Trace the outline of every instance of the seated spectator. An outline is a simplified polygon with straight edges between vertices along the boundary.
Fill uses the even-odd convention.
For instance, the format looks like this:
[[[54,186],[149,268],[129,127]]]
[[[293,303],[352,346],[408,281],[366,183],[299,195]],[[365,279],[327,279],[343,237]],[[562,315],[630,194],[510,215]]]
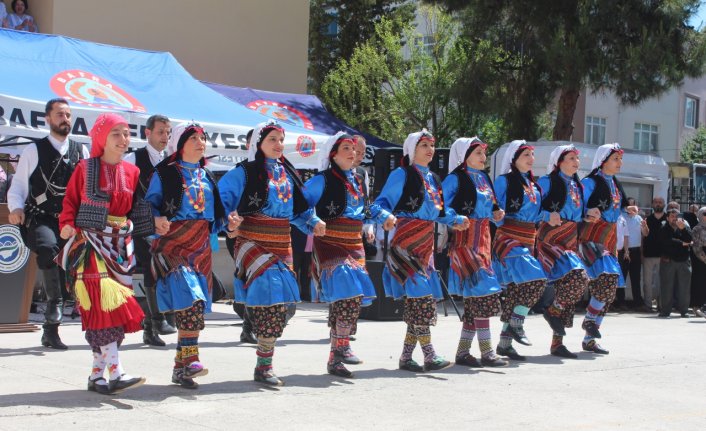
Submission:
[[[6,28],[30,32],[38,32],[38,28],[32,16],[27,14],[28,6],[27,0],[12,0],[11,7],[13,12],[7,15],[7,16],[3,21],[3,27]]]
[[[4,2],[0,2],[0,27],[4,26],[4,22],[7,16],[7,11]]]

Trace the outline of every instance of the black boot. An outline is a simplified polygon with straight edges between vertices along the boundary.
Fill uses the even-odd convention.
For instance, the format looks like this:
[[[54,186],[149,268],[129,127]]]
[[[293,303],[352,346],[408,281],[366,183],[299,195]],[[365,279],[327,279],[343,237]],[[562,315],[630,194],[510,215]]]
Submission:
[[[61,323],[63,316],[63,298],[61,292],[61,288],[62,284],[60,272],[57,266],[49,269],[43,269],[42,273],[44,280],[44,286],[47,299],[47,306],[45,312],[45,322],[50,325],[58,325]]]
[[[67,350],[68,348],[61,340],[58,334],[58,324],[52,324],[46,323],[42,326],[44,330],[42,335],[41,342],[43,346],[59,350]]]
[[[153,346],[162,347],[166,345],[166,344],[159,336],[151,320],[145,318],[143,322],[143,340],[144,344]]]
[[[177,332],[173,324],[170,325],[166,320],[164,315],[159,310],[155,286],[148,286],[146,285],[144,289],[145,293],[145,298],[148,310],[147,309],[145,320],[151,319],[151,325],[155,333],[161,335],[169,335]]]
[[[242,331],[240,336],[240,340],[242,343],[257,344],[257,339],[254,333],[253,334],[252,322],[250,319],[249,313],[246,311],[243,315],[243,322]]]

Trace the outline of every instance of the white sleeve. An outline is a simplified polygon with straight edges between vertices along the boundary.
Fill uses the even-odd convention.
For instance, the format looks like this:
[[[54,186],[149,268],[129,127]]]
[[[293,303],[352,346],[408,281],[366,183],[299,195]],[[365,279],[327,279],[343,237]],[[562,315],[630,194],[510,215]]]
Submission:
[[[16,171],[13,177],[10,189],[8,191],[7,198],[9,210],[12,211],[16,209],[23,209],[29,193],[29,178],[36,168],[38,163],[38,156],[36,144],[29,144],[22,153],[18,162]]]
[[[80,144],[81,146],[83,157],[85,159],[91,158],[90,157],[90,152],[88,148],[85,144]]]

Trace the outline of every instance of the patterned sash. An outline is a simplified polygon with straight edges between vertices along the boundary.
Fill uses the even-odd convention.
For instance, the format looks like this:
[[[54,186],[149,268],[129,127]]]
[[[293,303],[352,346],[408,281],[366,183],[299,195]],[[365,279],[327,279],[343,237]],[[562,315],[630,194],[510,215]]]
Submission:
[[[577,223],[572,221],[562,220],[562,224],[558,226],[552,226],[545,222],[541,223],[537,235],[538,239],[537,244],[537,256],[543,266],[545,271],[549,273],[557,260],[567,252],[578,253],[578,232]]]
[[[415,274],[419,274],[425,277],[429,278],[429,270],[434,270],[434,263],[432,258],[433,248],[433,232],[434,222],[426,220],[407,218],[398,218],[396,232],[390,245],[390,249],[387,258],[387,266],[393,276],[402,285]]]
[[[470,224],[469,230],[461,231],[454,231],[452,243],[449,250],[449,254],[451,269],[458,274],[460,279],[465,279],[471,276],[475,272],[482,268],[492,273],[491,262],[491,241],[489,223],[489,219],[485,218],[481,219],[477,219],[469,218]]]
[[[581,256],[589,267],[603,256],[613,255],[617,257],[617,224],[607,222],[600,218],[597,222],[589,223],[583,222],[579,224],[578,232],[579,238],[579,251]]]
[[[101,310],[108,312],[116,309],[127,301],[126,297],[133,296],[132,287],[132,273],[135,263],[131,233],[133,227],[132,222],[124,217],[108,216],[107,225],[102,231],[84,228],[71,238],[67,242],[55,258],[55,262],[65,270],[66,274],[67,284],[72,287],[83,309],[90,310],[92,306],[84,281],[90,280],[98,281],[101,289]],[[91,256],[95,257],[95,271],[84,272],[86,265]]]
[[[210,229],[208,220],[180,220],[171,222],[169,233],[159,237],[153,241],[151,251],[153,255],[152,260],[152,272],[156,278],[163,278],[176,269],[181,265],[203,274],[207,280],[209,294],[212,290],[212,255],[210,241]]]
[[[527,247],[531,253],[534,249],[536,236],[536,230],[534,222],[525,222],[510,218],[505,218],[504,223],[497,231],[493,245],[493,251],[500,261],[503,262],[508,253],[515,247]]]
[[[314,237],[313,248],[312,274],[317,284],[325,271],[332,272],[337,266],[346,265],[353,268],[365,270],[365,255],[361,233],[363,223],[359,220],[354,220],[342,217],[337,217],[326,222],[326,234],[322,237]]]
[[[245,282],[244,288],[248,288],[252,281],[261,275],[276,262],[281,261],[292,271],[293,264],[289,220],[285,218],[272,218],[259,213],[245,216],[239,228],[234,250],[236,270],[236,276]]]

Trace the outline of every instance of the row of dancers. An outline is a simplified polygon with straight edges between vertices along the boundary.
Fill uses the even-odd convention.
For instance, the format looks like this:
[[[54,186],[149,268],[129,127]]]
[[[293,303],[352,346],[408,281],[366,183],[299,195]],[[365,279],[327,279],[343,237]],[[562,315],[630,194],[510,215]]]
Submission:
[[[341,131],[328,139],[319,150],[319,173],[304,184],[283,153],[285,128],[273,121],[257,125],[252,135],[247,159],[217,181],[205,166],[206,136],[198,123],[175,127],[169,140],[174,152],[155,167],[143,200],[134,197],[141,170],[121,160],[129,144],[129,125],[117,114],[101,114],[91,131],[91,156],[78,162],[68,183],[59,220],[60,236],[67,241],[56,260],[65,270],[81,312],[82,323],[94,356],[87,389],[109,395],[144,384],[144,377],[133,377],[124,372],[117,352],[126,332],[138,331],[144,315],[132,293],[131,273],[134,263],[132,236],[145,236],[151,244],[151,269],[157,280],[157,296],[160,312],[175,311],[178,336],[171,381],[189,390],[199,386],[194,379],[209,373],[199,355],[199,334],[212,304],[211,246],[214,235],[224,230],[234,241],[234,300],[245,304],[257,341],[254,380],[269,386],[284,385],[273,369],[274,346],[286,326],[287,305],[299,302],[299,289],[292,267],[290,228],[314,235],[312,273],[329,305],[330,348],[327,373],[346,378],[354,376],[347,366],[362,363],[349,344],[361,309],[377,296],[366,269],[361,233],[364,221],[372,220],[396,231],[389,248],[382,277],[386,295],[404,301],[403,319],[407,326],[398,368],[414,372],[441,370],[453,364],[435,352],[429,328],[437,323],[436,303],[444,297],[433,257],[434,223],[442,223],[454,229],[450,247],[449,293],[463,297],[464,309],[461,333],[454,363],[470,367],[507,365],[507,360],[524,360],[512,343],[531,344],[522,326],[531,306],[540,298],[548,282],[554,285],[555,298],[544,315],[554,333],[550,353],[567,358],[577,357],[563,343],[564,330],[573,326],[574,306],[588,288],[592,295],[582,325],[585,335],[581,348],[599,354],[609,353],[597,343],[605,313],[621,280],[616,254],[616,220],[627,204],[620,182],[614,177],[621,167],[622,151],[617,143],[598,147],[590,175],[579,181],[579,151],[572,145],[559,146],[552,152],[548,175],[537,180],[532,174],[534,149],[523,140],[510,143],[495,184],[484,170],[487,145],[477,138],[459,138],[451,147],[450,172],[443,182],[428,168],[435,151],[435,139],[427,130],[410,134],[403,144],[404,164],[390,173],[379,196],[369,204],[362,178],[352,168],[357,155],[355,138]],[[503,324],[498,345],[493,350],[489,319],[499,313]],[[476,336],[480,352],[479,360],[469,352]],[[412,357],[417,344],[421,345],[422,364]],[[490,223],[498,226],[491,243]]]

